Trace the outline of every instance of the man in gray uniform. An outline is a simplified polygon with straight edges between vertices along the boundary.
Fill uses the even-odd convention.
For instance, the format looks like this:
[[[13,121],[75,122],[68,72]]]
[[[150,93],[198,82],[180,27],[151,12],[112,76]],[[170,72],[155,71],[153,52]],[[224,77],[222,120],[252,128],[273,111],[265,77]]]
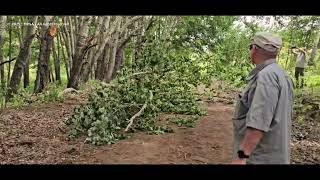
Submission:
[[[276,59],[282,45],[282,41],[280,37],[267,32],[260,32],[255,35],[250,46],[250,55],[252,61],[256,66],[249,75],[248,79],[248,84],[244,91],[239,96],[233,120],[234,130],[234,155],[232,164],[290,164],[290,145],[291,123],[293,100],[293,83],[291,79],[283,69],[277,64]]]

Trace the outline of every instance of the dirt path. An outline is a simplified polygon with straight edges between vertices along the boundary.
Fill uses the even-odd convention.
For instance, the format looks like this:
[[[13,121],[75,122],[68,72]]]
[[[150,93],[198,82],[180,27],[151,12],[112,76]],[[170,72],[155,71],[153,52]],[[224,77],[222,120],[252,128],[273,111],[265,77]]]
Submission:
[[[2,112],[0,120],[0,160],[1,164],[85,164],[89,163],[100,164],[205,164],[218,164],[229,163],[231,159],[232,145],[233,136],[232,131],[231,117],[233,108],[229,105],[219,104],[207,104],[208,115],[199,120],[195,128],[177,128],[174,133],[159,135],[148,135],[144,133],[136,133],[129,139],[121,141],[115,144],[98,147],[88,144],[83,143],[84,138],[73,141],[67,141],[67,129],[63,123],[64,118],[71,114],[73,109],[78,103],[70,101],[65,103],[46,105],[39,107],[28,107],[18,110],[12,109],[8,109]]]

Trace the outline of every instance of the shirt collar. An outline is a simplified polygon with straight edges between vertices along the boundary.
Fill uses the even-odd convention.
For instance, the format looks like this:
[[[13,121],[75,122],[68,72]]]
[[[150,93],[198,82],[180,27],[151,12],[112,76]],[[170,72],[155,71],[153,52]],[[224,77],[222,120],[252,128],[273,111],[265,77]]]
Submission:
[[[262,63],[258,65],[250,72],[248,78],[247,76],[247,80],[251,80],[252,79],[263,69],[267,66],[273,63],[276,63],[276,59],[269,59],[267,60]]]

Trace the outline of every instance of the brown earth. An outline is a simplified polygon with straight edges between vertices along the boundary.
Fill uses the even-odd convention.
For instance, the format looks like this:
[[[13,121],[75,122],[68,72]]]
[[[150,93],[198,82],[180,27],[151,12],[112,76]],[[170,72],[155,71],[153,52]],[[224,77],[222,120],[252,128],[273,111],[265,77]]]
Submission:
[[[192,128],[174,127],[174,133],[169,133],[162,135],[150,135],[142,132],[134,133],[131,138],[120,141],[113,145],[97,146],[84,143],[84,138],[80,138],[75,140],[68,140],[68,129],[63,122],[66,117],[70,116],[75,106],[79,104],[79,100],[69,100],[63,103],[55,103],[38,106],[35,105],[18,109],[6,109],[1,112],[0,123],[0,163],[3,164],[223,164],[231,162],[232,142],[233,138],[231,118],[233,110],[233,105],[220,103],[205,103],[208,115],[198,120],[196,126]],[[313,120],[308,120],[301,124],[293,118],[292,156],[292,163],[305,164],[320,164],[320,143],[319,145],[320,124],[319,117]]]
[[[76,101],[68,101],[64,103],[58,103],[43,105],[39,107],[35,106],[26,107],[19,109],[6,109],[1,113],[0,126],[0,136],[1,140],[0,151],[0,164],[109,164],[214,164],[229,163],[231,159],[232,143],[233,136],[231,131],[232,127],[231,120],[232,108],[230,105],[218,104],[207,104],[208,115],[197,121],[196,127],[192,128],[175,128],[175,132],[162,135],[150,135],[141,132],[133,134],[131,138],[120,141],[113,145],[97,146],[84,143],[84,138],[68,141],[68,128],[63,124],[64,119],[70,115],[74,107],[79,103]]]

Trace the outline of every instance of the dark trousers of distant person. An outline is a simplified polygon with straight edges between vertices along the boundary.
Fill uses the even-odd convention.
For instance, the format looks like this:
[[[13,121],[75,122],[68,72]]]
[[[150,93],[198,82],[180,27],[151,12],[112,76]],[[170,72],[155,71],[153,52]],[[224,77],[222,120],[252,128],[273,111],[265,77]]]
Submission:
[[[305,68],[297,67],[296,66],[295,71],[296,87],[297,88],[303,88],[304,86],[304,72]],[[301,78],[301,84],[299,81]],[[300,83],[300,87],[299,85]]]

